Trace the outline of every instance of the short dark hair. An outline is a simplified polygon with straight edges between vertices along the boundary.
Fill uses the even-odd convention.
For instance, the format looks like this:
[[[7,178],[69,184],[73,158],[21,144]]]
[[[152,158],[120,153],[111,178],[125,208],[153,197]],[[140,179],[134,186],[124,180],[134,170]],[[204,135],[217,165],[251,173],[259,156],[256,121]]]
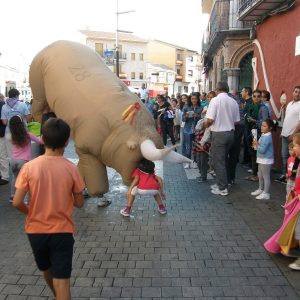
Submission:
[[[137,167],[142,171],[149,174],[154,174],[155,170],[155,163],[151,161],[144,158],[139,162]]]
[[[223,81],[219,82],[218,82],[216,86],[216,90],[221,92],[225,92],[228,93],[229,91],[229,87],[227,82],[221,82]]]
[[[261,94],[264,94],[268,101],[270,100],[270,92],[267,91],[267,90],[263,90],[262,89]]]
[[[66,143],[68,140],[70,136],[70,128],[68,124],[64,121],[62,119],[56,118],[49,118],[43,125],[41,131],[42,136],[45,146],[45,147],[49,148],[53,150],[64,148]]]
[[[271,130],[272,131],[276,131],[278,124],[279,123],[275,120],[267,119],[265,119],[261,122],[265,122],[267,125]]]
[[[16,89],[14,88],[8,91],[8,97],[11,98],[15,98],[19,96],[20,94],[20,92]]]
[[[262,92],[259,90],[257,89],[253,91],[252,94],[257,93],[255,94],[260,94],[261,96]]]
[[[177,105],[178,103],[177,99],[172,99],[172,102],[175,102]]]
[[[300,89],[300,84],[299,86],[295,86],[294,89],[295,90],[296,89]]]
[[[252,88],[250,87],[243,87],[243,89],[247,92],[249,96],[252,96]]]

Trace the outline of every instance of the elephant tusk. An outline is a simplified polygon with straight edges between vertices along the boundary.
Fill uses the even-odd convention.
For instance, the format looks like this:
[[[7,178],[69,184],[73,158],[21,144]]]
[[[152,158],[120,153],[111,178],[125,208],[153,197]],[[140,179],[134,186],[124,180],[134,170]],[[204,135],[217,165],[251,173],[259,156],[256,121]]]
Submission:
[[[143,141],[140,146],[143,157],[149,160],[153,161],[157,160],[161,160],[172,151],[172,148],[168,148],[160,149],[156,148],[155,144],[151,140],[147,139],[148,140]]]
[[[155,145],[151,140],[148,139],[141,143],[141,150],[143,157],[149,160],[153,161],[158,160],[162,160],[177,163],[190,163],[193,161],[188,158],[174,151],[171,151],[175,148],[174,147],[170,148],[165,147],[164,149],[157,149]]]
[[[163,159],[164,161],[176,163],[191,163],[192,161],[192,160],[174,151],[172,151],[166,155]]]

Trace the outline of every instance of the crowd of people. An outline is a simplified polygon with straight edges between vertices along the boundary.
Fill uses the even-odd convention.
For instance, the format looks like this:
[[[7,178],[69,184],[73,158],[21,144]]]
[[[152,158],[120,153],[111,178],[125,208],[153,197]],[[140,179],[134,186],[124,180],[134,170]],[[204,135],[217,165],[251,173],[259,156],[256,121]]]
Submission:
[[[38,268],[43,272],[45,280],[58,299],[70,299],[70,279],[72,264],[74,225],[72,219],[73,206],[83,207],[83,192],[85,185],[76,167],[62,156],[70,136],[70,128],[68,124],[54,115],[41,126],[41,139],[28,131],[28,123],[33,120],[27,105],[19,100],[20,91],[13,89],[8,92],[8,99],[0,94],[0,111],[1,115],[0,130],[0,185],[11,183],[11,191],[10,200],[16,208],[27,215],[25,228]],[[200,174],[199,183],[206,183],[208,172],[216,176],[216,184],[210,186],[212,194],[227,196],[229,192],[228,186],[235,184],[236,167],[240,157],[241,144],[243,147],[243,164],[249,165],[251,174],[245,179],[258,182],[258,188],[250,194],[261,200],[270,200],[271,170],[274,160],[272,133],[277,128],[277,121],[273,118],[269,92],[243,87],[241,97],[233,90],[230,94],[227,82],[218,82],[215,91],[207,93],[178,94],[169,98],[159,94],[154,101],[150,101],[144,85],[140,94],[144,103],[153,116],[157,130],[161,135],[165,146],[169,139],[177,152],[176,146],[180,140],[182,154],[193,161],[183,167],[188,168],[198,167]],[[287,183],[287,198],[298,202],[300,193],[300,86],[295,86],[293,93],[293,98],[286,107],[281,131],[283,168],[282,174],[278,180]],[[167,212],[162,200],[165,198],[162,179],[155,174],[155,166],[153,162],[143,159],[132,174],[132,183],[127,194],[127,205],[119,213],[128,218],[136,195],[152,195],[157,203],[159,212],[163,215]],[[45,154],[32,161],[31,140],[43,145]],[[300,243],[300,219],[294,226],[293,239]],[[300,258],[290,265],[291,269],[300,270]],[[265,247],[270,251],[273,246],[272,239]],[[293,211],[292,217],[300,211],[300,205],[296,205],[297,211]],[[25,197],[30,193],[30,205]],[[12,175],[10,179],[9,166]]]
[[[178,93],[174,96],[157,95],[154,101],[150,101],[148,97],[144,100],[147,107],[153,115],[157,129],[166,145],[169,137],[173,146],[177,146],[180,140],[181,151],[183,155],[191,159],[192,163],[184,165],[184,168],[199,168],[200,175],[199,182],[206,182],[208,173],[216,176],[217,183],[211,187],[212,193],[226,196],[229,192],[228,186],[235,184],[236,174],[236,167],[238,162],[248,167],[249,176],[243,179],[259,182],[258,189],[250,194],[261,200],[270,200],[270,176],[272,167],[274,163],[274,154],[272,136],[272,132],[276,130],[278,122],[272,113],[272,107],[270,101],[270,92],[265,90],[254,90],[250,87],[244,87],[239,95],[235,90],[230,92],[227,83],[220,82],[216,85],[216,90],[205,93],[194,92],[189,95]],[[300,100],[300,89],[297,85],[293,92],[293,99],[287,106],[284,102],[281,109],[285,111],[281,134],[282,142],[282,162],[283,168],[282,175],[275,180],[285,183],[289,178],[287,174],[288,148],[291,138],[295,133],[300,132]],[[241,154],[241,145],[244,150]]]

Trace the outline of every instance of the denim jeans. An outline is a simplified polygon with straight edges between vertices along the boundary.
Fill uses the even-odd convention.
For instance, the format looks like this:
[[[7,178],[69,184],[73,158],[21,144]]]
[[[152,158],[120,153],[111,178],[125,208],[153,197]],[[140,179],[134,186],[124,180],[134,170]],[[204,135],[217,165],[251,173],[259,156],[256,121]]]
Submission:
[[[11,188],[11,195],[12,197],[15,193],[15,185],[16,179],[22,167],[27,161],[23,160],[11,160],[10,165],[11,170],[13,177],[12,175]]]
[[[191,158],[192,147],[193,135],[190,133],[186,133],[183,129],[182,144],[182,155],[188,158]]]

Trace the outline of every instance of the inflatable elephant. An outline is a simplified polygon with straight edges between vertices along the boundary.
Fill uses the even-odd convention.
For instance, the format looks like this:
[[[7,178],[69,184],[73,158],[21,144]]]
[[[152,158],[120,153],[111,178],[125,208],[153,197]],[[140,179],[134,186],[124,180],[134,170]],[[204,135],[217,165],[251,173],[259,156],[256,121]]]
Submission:
[[[48,107],[59,117],[65,120],[71,126],[71,132],[79,159],[79,168],[90,194],[94,196],[100,196],[107,192],[109,188],[106,166],[114,168],[122,177],[124,183],[128,185],[131,181],[130,175],[142,157],[152,160],[166,159],[181,162],[190,161],[168,148],[164,148],[161,137],[156,130],[152,116],[137,96],[130,92],[124,83],[115,76],[104,63],[99,55],[87,46],[69,41],[57,41],[42,50],[33,60],[30,67],[30,84],[34,98],[32,109],[34,117],[38,119]]]

